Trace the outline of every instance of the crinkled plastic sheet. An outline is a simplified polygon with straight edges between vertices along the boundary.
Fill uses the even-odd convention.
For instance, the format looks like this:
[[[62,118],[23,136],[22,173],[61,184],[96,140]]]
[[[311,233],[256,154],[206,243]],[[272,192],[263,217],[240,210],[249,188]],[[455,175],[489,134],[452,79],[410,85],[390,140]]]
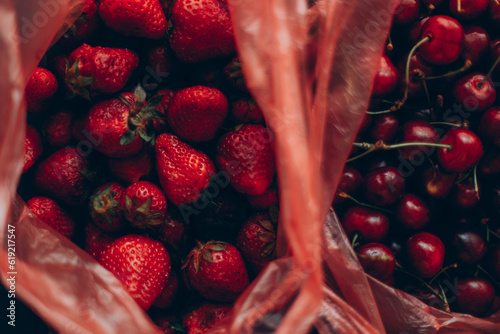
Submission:
[[[406,293],[391,288],[365,275],[335,215],[329,208],[343,165],[368,102],[372,82],[397,0],[320,0],[312,10],[307,8],[306,0],[229,0],[229,6],[233,20],[239,53],[249,88],[263,110],[268,124],[273,129],[280,188],[280,224],[278,232],[278,252],[283,257],[270,264],[239,298],[232,312],[213,333],[306,333],[313,323],[321,333],[498,333],[500,315],[479,319],[464,315],[450,314],[431,308]],[[25,113],[22,98],[25,82],[55,36],[59,36],[78,15],[81,4],[72,0],[4,1],[0,1],[0,49],[2,53],[0,68],[2,106],[0,157],[9,163],[0,168],[1,195],[0,218],[1,257],[7,259],[7,224],[15,225],[16,241],[17,294],[43,318],[62,333],[157,333],[155,327],[115,278],[86,253],[30,215],[23,202],[14,196],[22,165]],[[30,32],[23,23],[44,12],[50,16],[50,24],[39,24]],[[0,263],[3,283],[9,270],[3,259]],[[48,11],[48,3],[57,4],[57,11]]]

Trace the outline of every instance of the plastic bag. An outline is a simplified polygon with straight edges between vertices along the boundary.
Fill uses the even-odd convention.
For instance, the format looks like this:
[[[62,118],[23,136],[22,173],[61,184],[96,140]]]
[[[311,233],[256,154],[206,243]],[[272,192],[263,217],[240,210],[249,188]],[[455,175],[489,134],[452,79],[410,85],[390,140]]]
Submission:
[[[250,89],[264,111],[267,122],[273,131],[281,193],[278,250],[283,257],[270,264],[237,301],[232,312],[213,333],[306,333],[313,323],[321,333],[412,333],[455,332],[498,333],[499,315],[483,320],[463,315],[450,314],[430,308],[414,298],[364,275],[334,213],[329,208],[345,159],[368,102],[372,80],[390,24],[396,0],[347,1],[337,0],[319,1],[313,10],[308,10],[306,0],[230,0],[229,4],[244,72]],[[21,169],[25,113],[22,101],[25,82],[61,26],[68,26],[78,11],[78,2],[69,0],[39,0],[35,4],[28,0],[4,1],[0,9],[0,48],[3,57],[0,65],[2,104],[1,158],[9,163],[0,167],[1,197],[0,222],[1,258],[8,258],[8,236],[14,225],[15,247],[16,294],[61,333],[157,333],[150,320],[111,274],[98,265],[94,259],[30,215],[20,199],[13,199]],[[24,43],[23,23],[41,15],[50,3],[59,5],[49,24],[36,26],[38,32]],[[0,263],[3,283],[11,270],[3,259]]]

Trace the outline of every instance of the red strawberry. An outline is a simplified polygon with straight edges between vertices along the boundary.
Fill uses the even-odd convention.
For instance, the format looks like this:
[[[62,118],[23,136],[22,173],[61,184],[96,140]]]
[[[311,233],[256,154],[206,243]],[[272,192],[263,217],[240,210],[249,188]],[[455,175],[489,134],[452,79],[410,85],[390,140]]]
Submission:
[[[164,95],[160,103],[155,110],[156,110],[159,115],[159,118],[153,121],[153,125],[157,133],[162,133],[167,132],[168,128],[167,120],[167,116],[170,103],[175,92],[169,89],[163,89],[158,91],[157,95]]]
[[[123,35],[141,37],[153,39],[160,39],[165,36],[167,28],[167,20],[159,0],[101,0],[99,8],[99,13],[102,19],[110,28]]]
[[[98,260],[102,266],[114,274],[123,285],[138,304],[145,310],[149,309],[158,296],[161,294],[167,282],[169,273],[171,269],[170,257],[165,248],[160,242],[138,235],[127,235],[116,240],[104,247],[98,256]]]
[[[165,46],[164,42],[152,45],[147,51],[147,59],[149,67],[148,69],[146,66],[146,70],[152,77],[146,76],[144,80],[144,85],[149,88],[154,89],[160,84],[169,76],[172,69],[175,64],[175,59],[172,54],[172,51]]]
[[[88,171],[89,163],[86,157],[79,153],[77,148],[73,147],[66,147],[57,151],[48,157],[38,165],[35,174],[34,185],[40,190],[63,201],[67,204],[72,205],[77,205],[82,203],[88,194],[91,182],[92,172]]]
[[[268,210],[274,205],[278,205],[279,201],[279,196],[277,188],[269,188],[261,195],[247,195],[247,200],[253,210],[260,211]]]
[[[68,88],[72,94],[76,94],[88,99],[92,96],[103,94],[113,94],[123,89],[135,69],[139,63],[139,57],[132,51],[125,49],[102,47],[91,47],[85,43],[70,54],[64,73],[64,77]]]
[[[188,234],[186,226],[180,221],[170,214],[168,212],[165,217],[164,222],[156,227],[156,235],[166,246],[170,246],[175,249],[179,249],[183,245],[187,238]]]
[[[226,116],[228,111],[228,103],[226,98],[223,93],[216,89],[203,86],[195,86],[178,91],[173,97],[170,103],[167,116],[168,122],[174,133],[184,140],[196,142],[207,141],[213,139],[218,131]]]
[[[97,188],[89,199],[89,212],[93,222],[100,228],[105,231],[113,232],[122,229],[124,225],[123,212],[120,202],[124,189],[121,185],[115,182],[109,182]]]
[[[180,319],[175,315],[170,314],[166,315],[162,313],[155,313],[152,318],[157,326],[161,329],[163,334],[184,334],[186,333],[182,327]]]
[[[234,57],[231,62],[224,67],[224,73],[226,80],[230,82],[233,86],[244,92],[248,92],[240,61],[238,57]]]
[[[249,218],[242,226],[238,234],[236,245],[245,259],[250,265],[255,273],[259,273],[267,264],[276,258],[275,252],[276,246],[276,230],[268,214],[258,214]]]
[[[72,137],[72,125],[74,117],[72,112],[65,111],[61,111],[52,115],[47,123],[46,123],[43,131],[45,139],[49,145],[60,147],[68,145]]]
[[[147,181],[140,181],[132,184],[126,188],[121,197],[120,204],[124,209],[124,215],[126,219],[134,225],[140,228],[145,228],[149,226],[155,226],[163,223],[167,208],[167,202],[165,196],[159,187]]]
[[[153,164],[153,157],[151,151],[145,148],[139,153],[131,157],[118,159],[112,158],[107,158],[107,165],[110,171],[111,175],[119,180],[130,184],[139,181],[141,178],[149,176],[151,172]]]
[[[55,94],[56,94],[58,87],[58,83],[56,77],[49,70],[39,67],[37,67],[31,76],[25,88],[25,93],[27,104],[27,112],[36,113],[44,111],[49,107]]]
[[[276,169],[274,159],[274,153],[270,142],[271,138],[267,129],[260,125],[249,125],[238,126],[236,130],[226,133],[220,140],[217,147],[216,163],[220,169],[229,173],[231,183],[235,189],[240,192],[252,195],[261,195],[268,189],[274,177]]]
[[[213,327],[223,318],[227,315],[233,306],[230,304],[216,304],[207,302],[203,304],[199,307],[184,316],[184,325],[187,329],[187,334],[200,334],[207,333],[209,329]]]
[[[91,39],[97,29],[99,20],[98,18],[97,11],[98,11],[97,4],[95,0],[85,0],[85,4],[82,10],[82,14],[80,16],[71,27],[59,40],[57,44],[60,46],[67,48],[75,48],[83,43]]]
[[[241,255],[237,249],[233,246],[224,242],[216,241],[210,241],[204,244],[197,242],[198,246],[193,249],[187,257],[183,266],[186,282],[191,287],[197,291],[204,297],[211,300],[224,302],[233,301],[242,293],[249,283],[248,273]]]
[[[168,276],[168,280],[160,296],[154,301],[153,305],[158,308],[163,308],[163,309],[167,308],[171,306],[175,300],[179,287],[179,281],[177,273],[175,271],[171,271]]]
[[[42,221],[54,229],[62,235],[69,239],[73,238],[76,224],[72,217],[51,198],[39,196],[41,197],[34,197],[27,202],[28,208]]]
[[[212,161],[203,153],[182,142],[175,135],[164,133],[157,138],[155,145],[157,170],[161,185],[166,194],[167,198],[176,205],[193,203],[200,197],[200,193],[206,189],[210,182],[210,176],[215,174],[215,169]]]
[[[42,154],[43,152],[43,148],[40,136],[38,132],[35,128],[28,124],[26,127],[26,132],[24,146],[24,166],[22,172],[23,173],[29,170]]]
[[[97,259],[97,258],[103,248],[107,245],[116,240],[116,237],[103,231],[93,224],[94,223],[89,222],[85,228],[85,251],[93,257]]]
[[[261,110],[254,100],[250,98],[243,98],[236,101],[232,104],[232,115],[234,120],[238,123],[253,123],[264,124],[264,117]]]
[[[228,56],[235,53],[235,45],[232,25],[229,13],[221,4],[218,0],[177,0],[172,7],[172,11],[171,22],[173,26],[169,39],[171,47],[177,55],[179,59],[185,62],[194,63],[220,57]]]

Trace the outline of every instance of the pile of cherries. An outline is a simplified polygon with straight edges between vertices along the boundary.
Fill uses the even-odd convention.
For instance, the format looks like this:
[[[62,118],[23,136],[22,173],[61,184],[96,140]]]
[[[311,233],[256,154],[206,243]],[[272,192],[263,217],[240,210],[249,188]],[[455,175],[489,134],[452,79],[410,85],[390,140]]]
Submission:
[[[500,105],[496,93],[500,77],[500,3],[496,0],[401,0],[394,17],[393,27],[376,76],[370,106],[361,126],[342,176],[334,202],[334,206],[365,270],[375,278],[412,294],[433,307],[484,317],[500,311]]]

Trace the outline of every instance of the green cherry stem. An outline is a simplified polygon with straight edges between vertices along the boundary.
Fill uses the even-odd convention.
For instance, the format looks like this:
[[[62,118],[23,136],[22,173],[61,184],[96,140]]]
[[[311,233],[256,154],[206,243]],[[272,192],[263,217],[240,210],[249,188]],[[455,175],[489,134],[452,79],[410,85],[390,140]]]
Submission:
[[[487,81],[492,74],[495,69],[500,62],[500,55],[496,60],[493,65],[485,76],[483,80],[478,84],[477,85],[478,88],[481,89],[482,85]]]
[[[441,268],[439,272],[429,281],[429,284],[432,284],[434,280],[442,274],[444,273],[448,275],[449,276],[447,273],[447,270],[453,268],[457,268],[458,266],[458,264],[456,263],[453,264],[448,266],[444,268]]]
[[[361,202],[348,194],[342,191],[339,191],[338,194],[340,197],[348,199],[361,206],[362,206],[376,210],[382,211],[387,213],[390,214],[395,214],[391,211],[380,207],[375,206],[362,202]]]
[[[470,60],[466,60],[464,65],[460,68],[454,71],[449,72],[442,75],[431,77],[420,77],[420,80],[424,81],[435,80],[436,80],[452,76],[459,74],[467,70],[472,66],[472,62]]]
[[[453,127],[457,127],[458,128],[463,126],[461,124],[457,124],[446,122],[431,122],[428,124],[433,125],[444,125]]]
[[[359,247],[359,243],[357,241],[359,237],[359,234],[357,233],[355,233],[352,240],[351,245],[353,249],[357,247],[358,245]]]
[[[351,162],[369,154],[370,153],[379,150],[388,150],[402,148],[406,147],[425,146],[432,147],[445,148],[452,151],[452,146],[450,145],[435,143],[419,143],[415,142],[403,143],[388,145],[380,140],[374,144],[370,143],[363,142],[359,143],[357,142],[353,143],[353,146],[368,150],[359,155],[354,157],[347,160],[347,162]]]
[[[461,2],[461,0],[457,0],[457,11],[460,12],[462,11]]]
[[[445,293],[443,288],[441,284],[438,283],[438,288],[439,286],[441,296],[444,303],[444,311],[449,312],[451,312],[451,310]]]
[[[474,189],[475,195],[478,200],[480,200],[479,188],[478,184],[477,175],[477,165],[475,165],[473,171],[473,179]]]
[[[499,282],[486,270],[480,265],[477,265],[477,268],[491,279],[495,284],[500,285],[500,282]]]
[[[428,289],[445,303],[445,299],[444,301],[441,295],[441,294],[425,281],[421,278],[414,274],[401,267],[396,266],[395,270],[397,270],[407,275],[412,277],[417,280],[422,284],[428,288]]]

